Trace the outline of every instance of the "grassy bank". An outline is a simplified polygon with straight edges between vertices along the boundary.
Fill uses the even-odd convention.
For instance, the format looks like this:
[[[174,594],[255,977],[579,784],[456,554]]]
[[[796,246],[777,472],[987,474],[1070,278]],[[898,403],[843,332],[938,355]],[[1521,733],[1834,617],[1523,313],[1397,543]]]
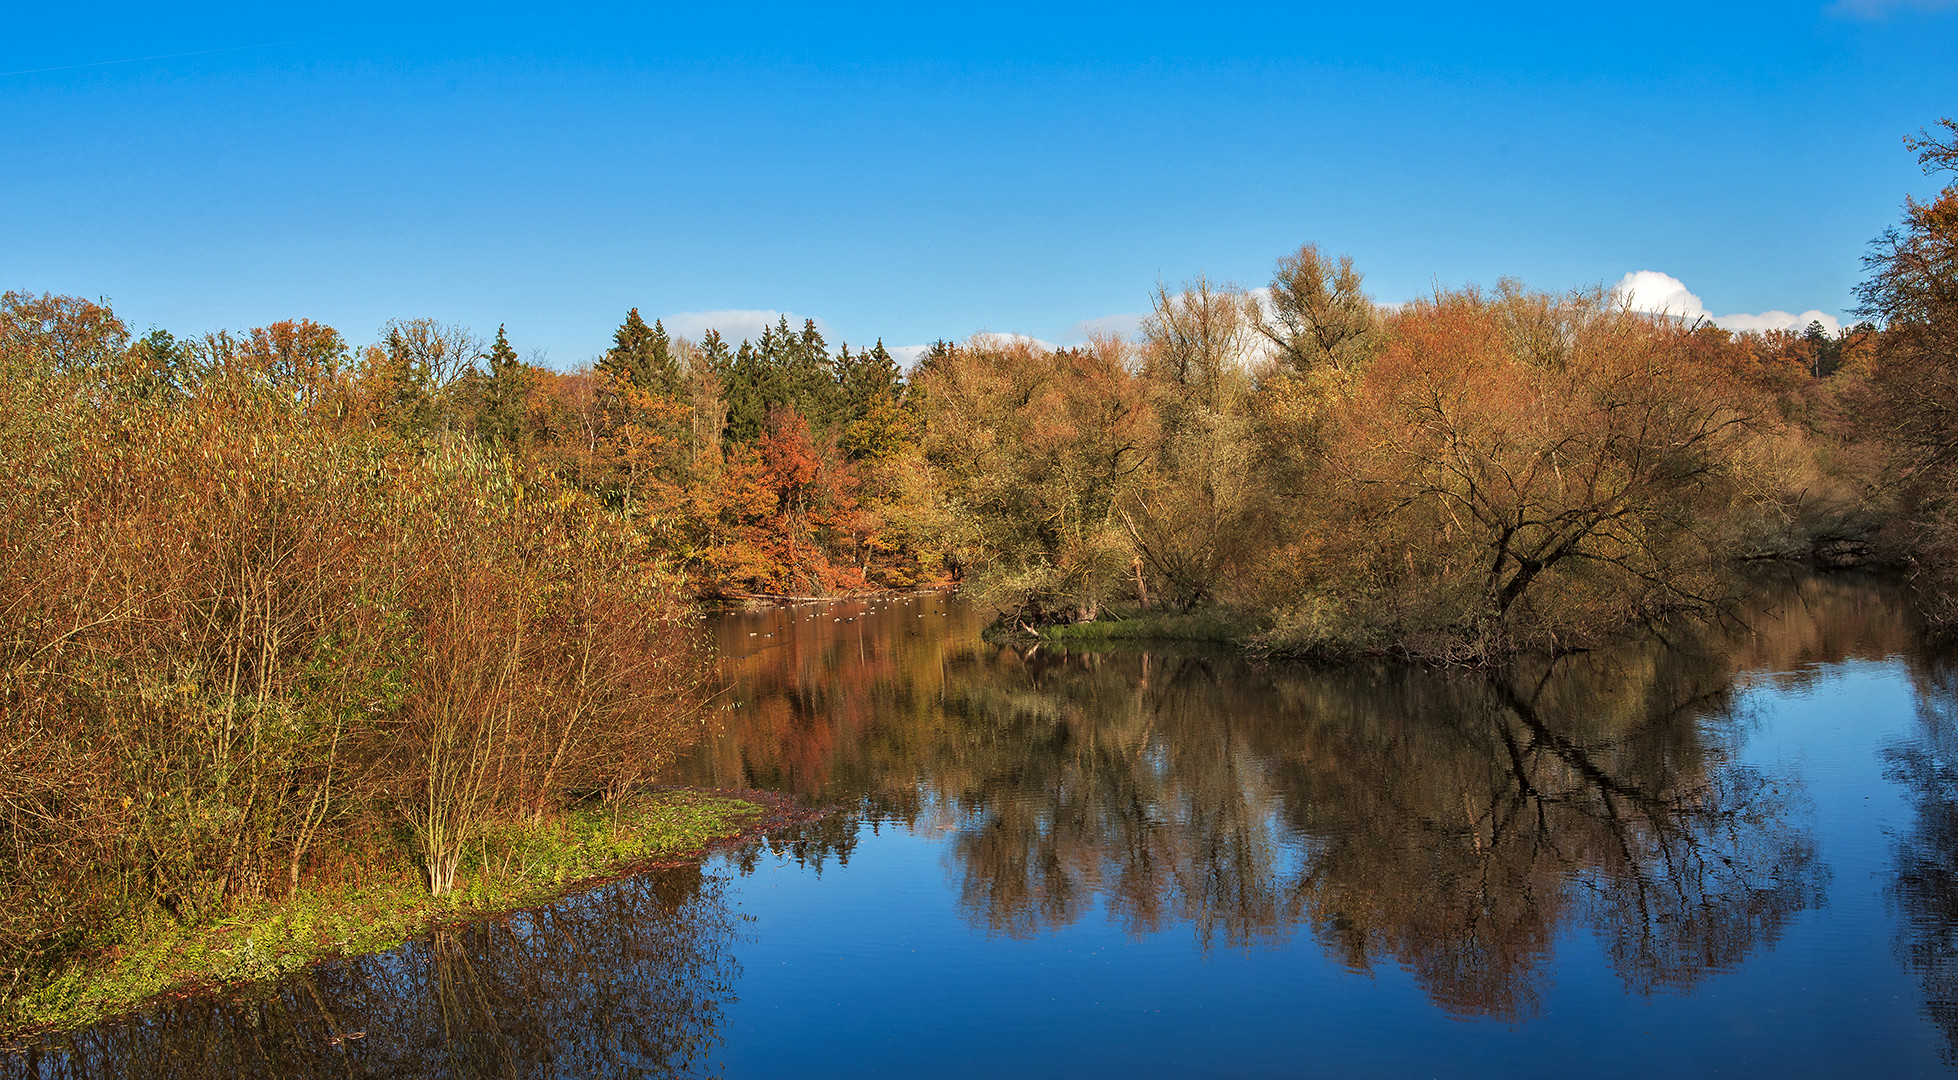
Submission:
[[[1043,643],[1086,646],[1115,641],[1171,641],[1242,645],[1251,639],[1252,630],[1214,614],[1177,614],[1146,612],[1109,614],[1090,622],[1041,627],[1036,634]]]
[[[578,808],[538,823],[490,827],[465,856],[454,892],[433,897],[415,869],[409,838],[395,838],[401,852],[369,852],[330,881],[304,887],[285,900],[253,902],[217,918],[186,924],[163,919],[111,928],[103,937],[114,945],[79,958],[51,979],[9,1003],[0,1015],[0,1031],[27,1032],[81,1027],[163,995],[206,991],[229,984],[274,978],[327,958],[384,951],[440,925],[537,905],[574,889],[664,861],[696,858],[715,845],[767,825],[786,809],[757,799],[671,788],[637,797],[615,808]]]

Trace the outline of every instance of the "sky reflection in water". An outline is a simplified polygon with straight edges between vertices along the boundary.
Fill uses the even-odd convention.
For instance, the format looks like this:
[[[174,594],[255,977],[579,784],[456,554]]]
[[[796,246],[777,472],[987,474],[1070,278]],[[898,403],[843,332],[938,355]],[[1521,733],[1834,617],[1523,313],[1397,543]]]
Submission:
[[[620,883],[548,909],[262,988],[233,1002],[183,1004],[84,1034],[35,1063],[44,1075],[1056,1075],[1086,1071],[1154,1075],[1466,1075],[1522,1071],[1942,1075],[1958,1055],[1958,668],[1921,647],[1896,596],[1879,582],[1840,577],[1778,581],[1748,628],[1527,666],[1499,680],[1380,664],[1317,670],[1158,650],[1069,655],[980,645],[978,613],[940,596],[730,616],[716,622],[740,707],[681,771],[690,782],[771,787],[854,810],[692,871]]]

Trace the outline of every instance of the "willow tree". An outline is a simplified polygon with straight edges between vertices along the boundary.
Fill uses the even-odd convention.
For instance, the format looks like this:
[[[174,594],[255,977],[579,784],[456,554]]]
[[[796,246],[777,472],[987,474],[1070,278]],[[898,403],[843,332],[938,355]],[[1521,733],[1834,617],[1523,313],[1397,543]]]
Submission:
[[[1252,420],[1247,408],[1252,386],[1252,365],[1260,350],[1256,302],[1236,287],[1217,285],[1200,276],[1174,295],[1160,286],[1144,328],[1140,373],[1160,422],[1158,438],[1152,448],[1155,481],[1132,492],[1120,512],[1137,549],[1139,589],[1146,605],[1152,582],[1159,602],[1187,611],[1215,596],[1238,565],[1267,514]]]
[[[957,541],[978,593],[992,601],[1006,620],[1027,626],[1092,619],[1103,603],[1126,593],[1133,548],[1119,521],[1118,507],[1142,477],[1156,421],[1119,343],[1104,340],[1076,350],[1043,350],[1021,341],[982,337],[936,356],[916,379],[929,403],[925,452],[940,476],[953,517],[961,523]]]
[[[1269,289],[1269,315],[1260,329],[1277,348],[1284,362],[1299,373],[1326,367],[1349,372],[1366,362],[1382,341],[1379,313],[1362,288],[1363,278],[1348,254],[1331,259],[1309,243],[1279,261]]]

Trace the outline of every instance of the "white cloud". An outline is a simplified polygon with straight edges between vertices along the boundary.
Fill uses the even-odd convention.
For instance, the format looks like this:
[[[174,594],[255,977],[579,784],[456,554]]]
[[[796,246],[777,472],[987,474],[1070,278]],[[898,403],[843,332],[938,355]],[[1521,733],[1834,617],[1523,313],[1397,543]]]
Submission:
[[[1626,274],[1613,288],[1613,294],[1637,311],[1669,315],[1689,320],[1711,317],[1699,296],[1688,291],[1683,282],[1658,271],[1642,270]]]
[[[1059,345],[1026,334],[994,332],[982,330],[972,336],[975,341],[1001,344],[1010,343],[1024,343],[1042,350],[1052,351],[1060,349]]]
[[[998,333],[987,331],[981,331],[971,336],[974,341],[1000,343],[1022,342],[1043,350],[1054,350],[1060,347],[1047,341],[1027,335],[1012,333]],[[932,344],[911,344],[885,347],[904,371],[913,371],[924,354],[932,348]]]
[[[1913,11],[1931,13],[1958,8],[1958,0],[1837,0],[1824,6],[1824,13],[1833,17],[1873,20],[1885,18],[1898,11]]]
[[[1116,335],[1128,338],[1139,337],[1143,322],[1147,317],[1147,313],[1118,313],[1082,320],[1073,326],[1070,333],[1074,339],[1084,340],[1096,334]]]
[[[1770,310],[1755,314],[1735,314],[1716,317],[1710,321],[1729,330],[1742,331],[1762,331],[1780,329],[1801,331],[1812,322],[1819,322],[1825,330],[1832,334],[1839,332],[1841,324],[1835,316],[1817,309],[1811,309],[1800,313],[1794,313],[1778,310]]]
[[[730,344],[759,338],[763,330],[774,326],[785,316],[792,330],[800,330],[804,320],[801,316],[772,309],[726,309],[700,312],[680,312],[662,317],[665,327],[675,335],[697,340],[709,330],[717,330]],[[832,335],[830,328],[821,318],[813,320],[826,339]]]
[[[901,368],[907,371],[914,369],[919,359],[932,347],[928,344],[887,346],[887,350],[897,362]]]
[[[1811,322],[1819,322],[1831,334],[1841,329],[1837,316],[1815,309],[1794,313],[1781,310],[1715,315],[1707,309],[1699,296],[1689,291],[1682,281],[1658,271],[1642,270],[1626,274],[1613,288],[1613,294],[1626,301],[1633,310],[1676,317],[1687,321],[1704,320],[1727,329],[1739,331],[1763,331],[1777,329],[1801,330]]]

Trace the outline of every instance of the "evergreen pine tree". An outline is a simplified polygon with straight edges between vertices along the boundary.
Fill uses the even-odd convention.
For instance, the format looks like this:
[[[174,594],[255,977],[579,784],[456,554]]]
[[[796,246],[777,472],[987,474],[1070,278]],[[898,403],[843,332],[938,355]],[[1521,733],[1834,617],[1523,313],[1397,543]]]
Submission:
[[[894,403],[902,398],[903,377],[894,358],[879,339],[873,348],[852,356],[846,345],[839,353],[837,364],[841,398],[848,411],[848,420],[861,419],[875,402],[888,400]]]
[[[524,434],[523,422],[527,392],[527,374],[515,351],[508,342],[504,325],[499,325],[494,345],[487,355],[488,371],[483,383],[482,410],[478,424],[479,436],[510,454],[518,453]]]
[[[652,380],[648,387],[667,399],[677,401],[682,399],[684,381],[678,360],[672,347],[671,337],[657,318],[653,326],[649,360]]]
[[[827,344],[812,320],[806,320],[799,334],[790,327],[783,315],[774,327],[767,327],[755,345],[755,357],[764,374],[757,379],[764,403],[762,411],[764,420],[768,409],[790,406],[817,428],[829,427],[839,419],[839,395],[835,369],[827,351]]]
[[[705,332],[698,346],[701,362],[720,379],[724,382],[728,379],[733,365],[733,354],[718,330],[710,329]]]
[[[417,350],[399,327],[389,326],[382,348],[384,366],[382,382],[385,388],[382,404],[384,417],[392,428],[405,439],[418,440],[428,431],[434,416],[434,375],[421,350]]]
[[[794,340],[790,350],[791,362],[789,384],[791,404],[808,419],[813,427],[829,427],[841,420],[842,404],[837,372],[824,339],[811,318],[806,320],[800,333]]]
[[[597,366],[600,371],[634,387],[657,394],[666,399],[677,401],[681,397],[682,382],[677,362],[673,354],[670,337],[659,320],[649,327],[644,321],[636,307],[629,310],[628,317],[615,333],[613,346],[604,354]]]
[[[838,356],[839,390],[845,415],[841,445],[851,460],[886,458],[898,452],[903,446],[916,440],[915,418],[903,403],[905,383],[895,360],[879,339],[874,348],[851,356],[846,346]]]
[[[1803,335],[1808,350],[1812,376],[1822,378],[1834,373],[1840,364],[1841,342],[1840,337],[1831,337],[1819,320],[1812,320],[1806,328]]]
[[[728,410],[726,428],[728,440],[739,443],[752,442],[764,430],[769,409],[781,403],[779,371],[769,354],[775,347],[773,335],[765,329],[759,346],[744,340],[733,356],[724,385]]]

